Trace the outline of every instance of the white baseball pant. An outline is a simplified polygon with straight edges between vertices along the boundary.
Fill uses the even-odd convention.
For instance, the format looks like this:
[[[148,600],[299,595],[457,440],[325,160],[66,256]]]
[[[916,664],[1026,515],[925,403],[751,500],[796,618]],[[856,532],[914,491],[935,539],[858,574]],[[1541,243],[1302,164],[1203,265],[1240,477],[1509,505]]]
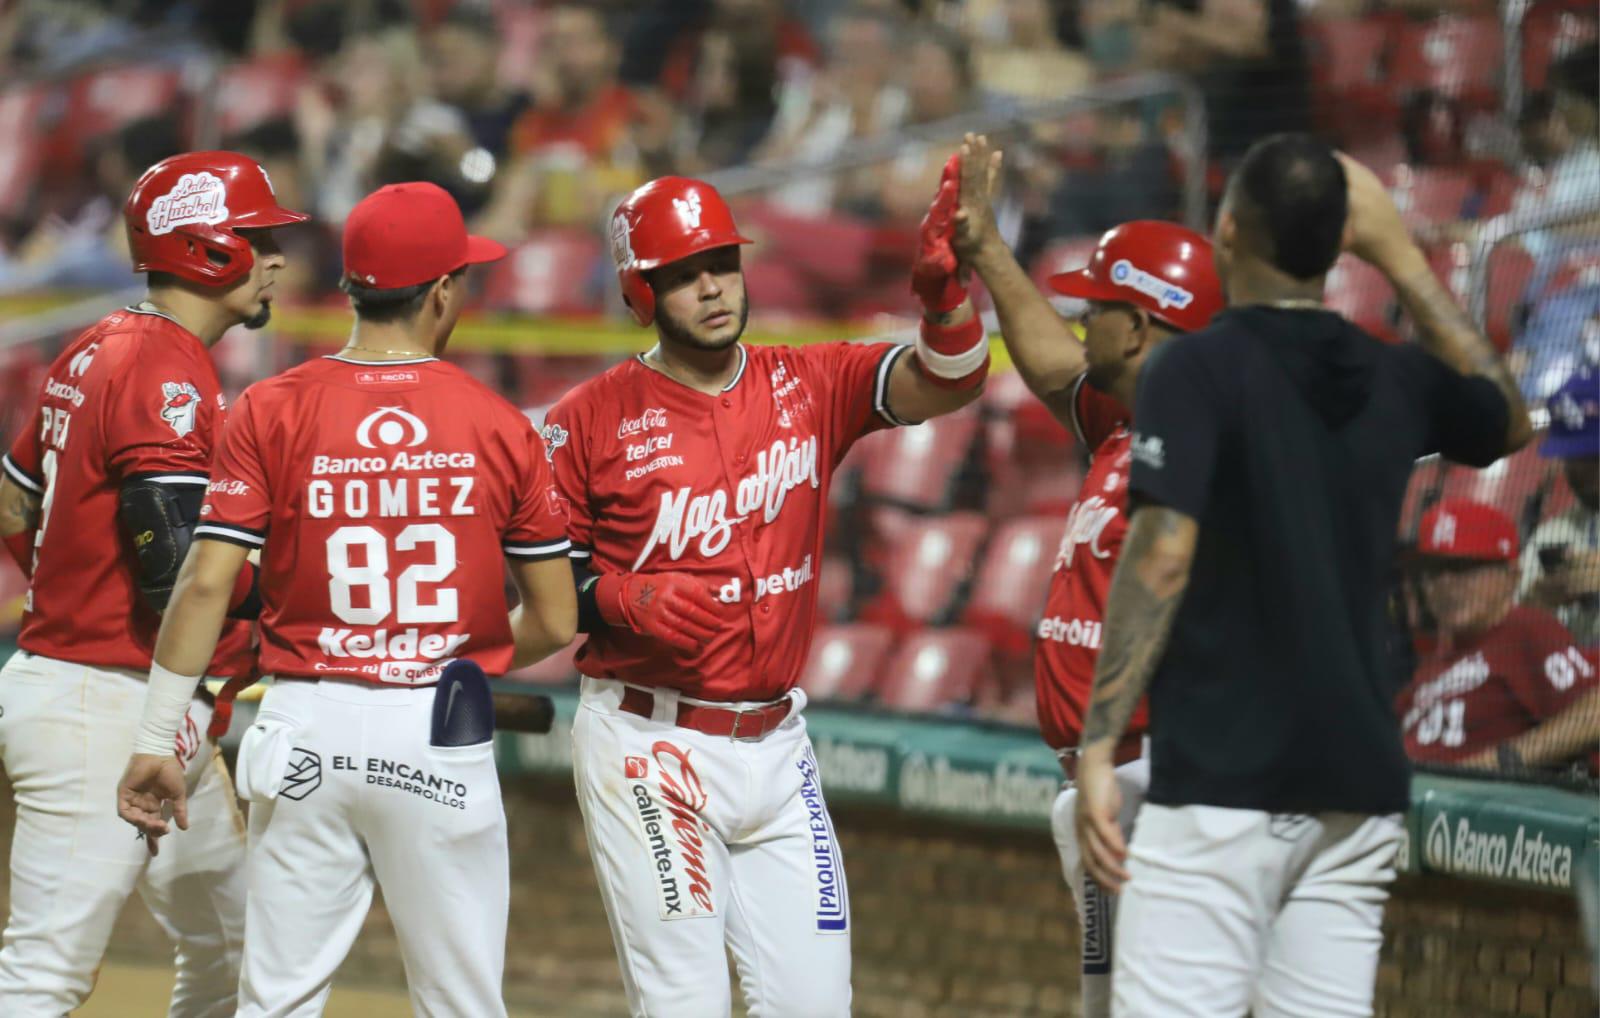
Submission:
[[[1381,921],[1402,832],[1399,815],[1283,814],[1195,805],[1172,807],[1145,803],[1130,848],[1130,880],[1121,893],[1114,965],[1114,1014],[1120,1018],[1237,1018],[1249,1011],[1257,1018],[1363,1018],[1372,1014],[1373,987],[1382,939]]]
[[[203,738],[212,710],[199,700],[193,703],[181,735],[190,787],[190,828],[167,835],[153,860],[136,831],[117,816],[115,790],[131,753],[145,695],[144,677],[132,671],[84,666],[17,651],[0,671],[0,757],[13,787],[17,815],[11,854],[10,914],[0,952],[0,1013],[11,1018],[58,1018],[78,1008],[90,994],[117,916],[135,888],[175,945],[176,981],[168,1014],[174,1018],[220,1018],[234,1014],[245,915],[244,830],[229,776],[215,745]]]
[[[423,1018],[494,1018],[505,1015],[502,986],[509,901],[508,836],[491,741],[456,748],[429,745],[435,689],[332,681],[279,681],[266,692],[255,721],[243,737],[238,764],[240,796],[249,801],[248,929],[239,994],[239,1018],[300,1018],[322,1014],[336,972],[364,923],[375,885],[381,886],[402,952],[413,1012]]]
[[[632,1014],[641,1018],[714,1018],[731,1013],[726,951],[731,950],[751,1018],[835,1018],[851,1011],[848,895],[839,845],[823,798],[814,755],[801,715],[805,695],[796,690],[794,711],[775,729],[757,741],[712,736],[674,725],[679,697],[674,690],[657,691],[652,719],[620,711],[623,684],[616,681],[585,678],[573,732],[575,780],[590,850],[614,938]]]
[[[1080,992],[1083,1018],[1110,1018],[1113,951],[1115,940],[1117,898],[1100,887],[1084,870],[1074,825],[1076,789],[1069,784],[1063,787],[1052,808],[1051,824],[1067,884],[1074,897],[1080,924]],[[1117,767],[1114,773],[1123,797],[1118,819],[1124,839],[1130,838],[1149,783],[1149,764],[1147,759],[1138,759]]]

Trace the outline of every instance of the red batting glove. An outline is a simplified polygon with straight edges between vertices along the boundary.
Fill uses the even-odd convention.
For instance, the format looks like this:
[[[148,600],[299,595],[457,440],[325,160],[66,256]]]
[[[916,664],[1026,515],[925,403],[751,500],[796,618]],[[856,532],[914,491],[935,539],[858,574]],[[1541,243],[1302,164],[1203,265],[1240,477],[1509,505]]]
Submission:
[[[685,572],[603,574],[598,580],[595,590],[597,605],[605,622],[661,641],[677,649],[688,652],[699,651],[721,628],[717,602],[704,582]]]
[[[929,313],[943,314],[958,308],[969,296],[959,277],[957,259],[951,244],[954,231],[954,217],[959,201],[960,155],[954,153],[945,165],[937,194],[920,226],[918,251],[912,272],[911,288]]]

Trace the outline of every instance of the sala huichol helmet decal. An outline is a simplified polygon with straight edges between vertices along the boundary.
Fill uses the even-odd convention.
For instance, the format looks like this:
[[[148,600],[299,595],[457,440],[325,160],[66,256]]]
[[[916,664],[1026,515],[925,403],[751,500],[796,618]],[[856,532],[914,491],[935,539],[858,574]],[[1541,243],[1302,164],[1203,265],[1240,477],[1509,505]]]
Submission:
[[[310,216],[280,207],[266,172],[253,159],[224,150],[177,154],[150,167],[137,181],[123,209],[134,272],[165,272],[202,285],[225,287],[246,276],[254,262],[249,241],[235,231],[267,228],[303,222]]]
[[[647,327],[655,318],[655,295],[643,273],[713,248],[752,243],[739,233],[727,203],[710,184],[689,178],[668,176],[646,183],[627,196],[612,215],[610,235],[611,249],[625,301],[639,324]]]

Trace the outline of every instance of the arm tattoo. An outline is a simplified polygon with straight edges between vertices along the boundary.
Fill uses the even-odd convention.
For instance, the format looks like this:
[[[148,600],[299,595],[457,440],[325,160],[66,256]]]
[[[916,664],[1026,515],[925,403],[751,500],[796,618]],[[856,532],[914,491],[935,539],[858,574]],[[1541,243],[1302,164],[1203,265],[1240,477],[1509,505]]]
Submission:
[[[1130,527],[1108,597],[1103,646],[1096,663],[1091,701],[1082,739],[1082,749],[1105,740],[1115,741],[1121,737],[1164,652],[1187,579],[1187,569],[1180,582],[1149,583],[1141,574],[1159,539],[1177,533],[1184,517],[1176,511],[1153,505],[1139,512]]]
[[[37,528],[41,518],[41,502],[37,497],[17,486],[8,482],[3,489],[4,497],[0,499],[0,532],[8,534],[19,533]]]

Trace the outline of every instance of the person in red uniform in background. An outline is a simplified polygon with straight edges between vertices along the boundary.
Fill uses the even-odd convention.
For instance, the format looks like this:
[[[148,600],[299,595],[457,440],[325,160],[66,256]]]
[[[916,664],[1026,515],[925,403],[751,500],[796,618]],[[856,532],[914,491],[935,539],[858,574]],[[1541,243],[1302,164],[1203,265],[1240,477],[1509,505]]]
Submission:
[[[913,285],[926,308],[917,345],[828,343],[792,348],[741,344],[747,313],[739,233],[724,199],[704,182],[672,176],[651,181],[627,197],[612,218],[612,250],[627,303],[639,325],[656,327],[657,346],[574,389],[551,409],[544,432],[558,486],[569,502],[581,631],[591,634],[576,662],[584,677],[573,737],[578,797],[633,1014],[701,1018],[730,1012],[725,952],[732,951],[750,1009],[763,1015],[844,1016],[850,1009],[849,905],[840,851],[825,804],[795,685],[813,635],[828,492],[836,467],[855,441],[871,431],[952,411],[977,397],[988,369],[987,339],[958,276],[948,240],[957,187],[951,165],[924,225]]]
[[[197,523],[226,406],[209,351],[233,325],[263,326],[270,315],[274,278],[285,263],[271,231],[308,218],[279,206],[266,173],[252,160],[230,152],[194,152],[165,159],[140,176],[123,210],[135,271],[149,273],[147,299],[109,315],[69,344],[53,364],[33,414],[4,457],[0,494],[0,531],[31,574],[18,650],[0,672],[0,752],[16,801],[9,919],[0,956],[0,1015],[61,1015],[75,1010],[89,994],[116,917],[135,887],[177,946],[177,978],[172,1016],[233,1014],[244,920],[243,839],[229,775],[205,734],[212,716],[211,699],[199,687],[201,676],[229,677],[250,669],[250,623],[232,620],[179,697],[177,754],[170,736],[160,749],[207,815],[156,860],[106,810],[134,734],[158,626]],[[228,590],[223,609],[236,619],[252,618],[258,606],[252,566]]]
[[[1423,595],[1438,627],[1438,644],[1417,666],[1415,676],[1397,699],[1407,753],[1414,761],[1507,769],[1557,766],[1590,753],[1600,744],[1600,686],[1594,661],[1555,617],[1540,608],[1513,603],[1517,584],[1518,532],[1510,519],[1491,506],[1449,498],[1423,514],[1418,539]]]
[[[1038,717],[1044,738],[1060,758],[1066,780],[1052,812],[1052,825],[1066,878],[1078,905],[1082,934],[1082,1005],[1086,1018],[1108,1018],[1115,901],[1084,872],[1073,826],[1075,756],[1089,699],[1108,591],[1127,526],[1132,407],[1139,370],[1152,349],[1175,336],[1204,327],[1224,303],[1208,239],[1190,229],[1161,221],[1134,221],[1107,231],[1085,268],[1050,277],[1053,291],[1086,301],[1082,342],[1034,285],[999,235],[990,202],[1001,156],[984,137],[969,136],[961,151],[961,197],[955,244],[962,261],[977,271],[993,297],[1007,349],[1030,389],[1092,454],[1090,466],[1068,518],[1037,635],[1035,666]],[[1128,837],[1149,779],[1144,758],[1145,708],[1141,703],[1115,756],[1123,792],[1122,827]]]

